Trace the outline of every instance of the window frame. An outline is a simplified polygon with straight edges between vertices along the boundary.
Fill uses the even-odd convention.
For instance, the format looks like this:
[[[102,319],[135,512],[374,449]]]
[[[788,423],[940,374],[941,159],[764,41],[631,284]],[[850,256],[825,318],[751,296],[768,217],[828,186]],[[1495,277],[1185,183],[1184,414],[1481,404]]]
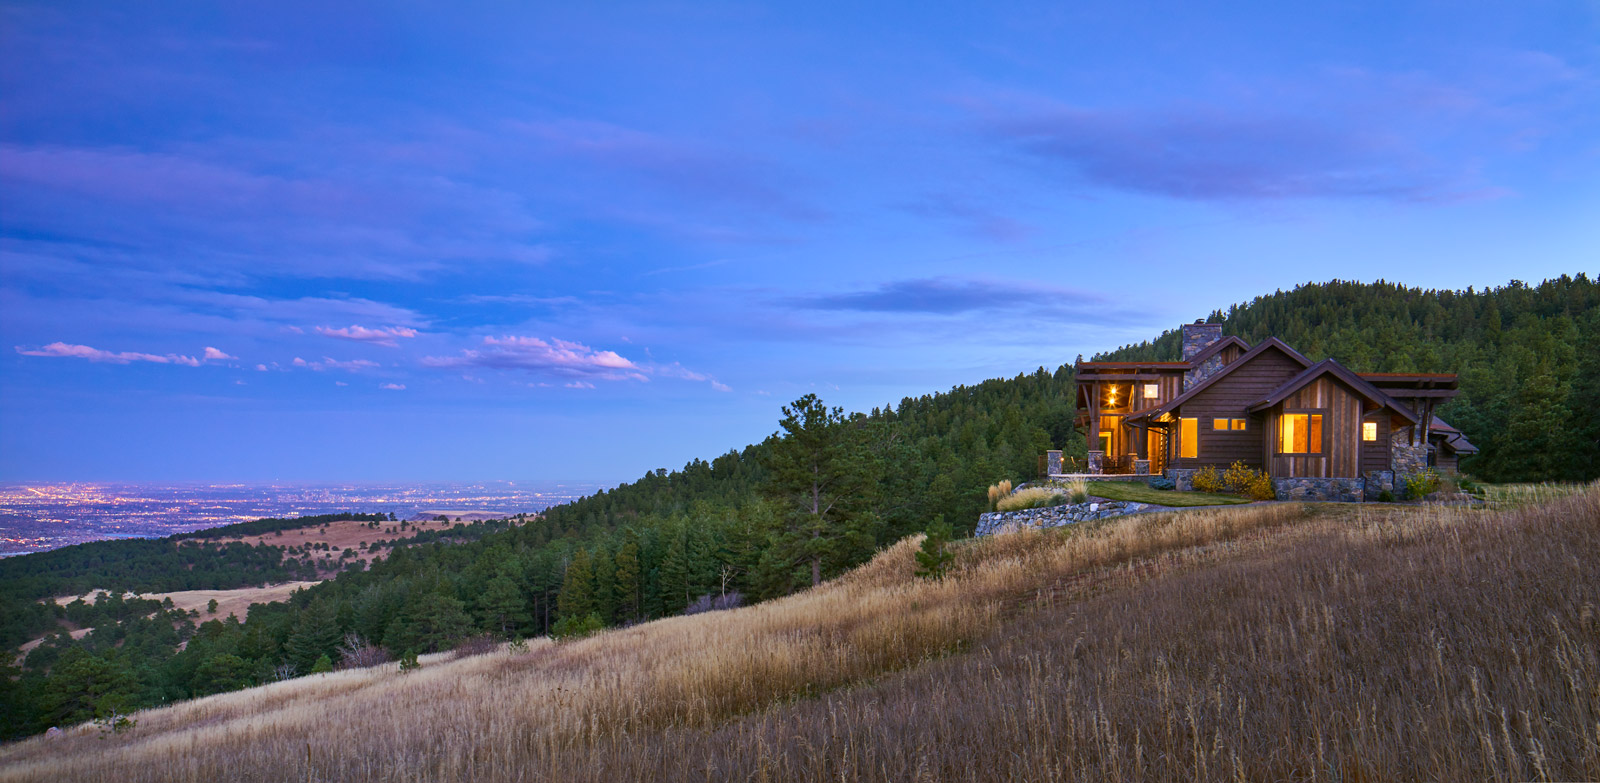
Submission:
[[[1199,445],[1199,417],[1179,417],[1178,421],[1179,431],[1179,459],[1198,459]],[[1192,423],[1192,427],[1186,426],[1185,422]]]
[[[1362,424],[1362,431],[1361,440],[1365,443],[1377,443],[1379,432],[1378,422],[1374,421],[1364,421]],[[1368,436],[1370,431],[1370,438]]]
[[[1273,435],[1276,455],[1285,456],[1327,456],[1330,438],[1327,436],[1326,427],[1332,411],[1327,408],[1296,408],[1282,410],[1277,417],[1277,430]],[[1315,416],[1321,419],[1318,425],[1318,450],[1301,452],[1284,451],[1284,423],[1287,418],[1296,415],[1307,416],[1308,447],[1309,447],[1310,417]]]
[[[1212,427],[1213,431],[1247,431],[1248,428],[1247,423],[1248,419],[1239,418],[1212,417]],[[1218,426],[1219,421],[1223,426]]]

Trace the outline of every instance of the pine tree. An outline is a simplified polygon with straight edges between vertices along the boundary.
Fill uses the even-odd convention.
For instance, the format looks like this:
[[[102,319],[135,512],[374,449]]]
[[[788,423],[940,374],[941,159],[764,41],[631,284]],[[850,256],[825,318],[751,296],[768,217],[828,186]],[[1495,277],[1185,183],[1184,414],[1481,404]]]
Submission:
[[[319,656],[326,654],[336,654],[338,645],[342,638],[342,632],[337,624],[333,608],[325,602],[317,601],[302,610],[285,645],[285,651],[288,662],[294,665],[298,671],[307,672]]]
[[[663,611],[668,614],[677,614],[687,606],[690,600],[690,575],[685,531],[680,527],[675,527],[668,532],[669,540],[659,568],[659,581]]]
[[[580,547],[573,554],[572,559],[567,568],[557,602],[557,613],[562,618],[581,618],[595,612],[593,593],[593,574],[588,551]]]
[[[914,575],[924,578],[937,579],[943,577],[949,563],[955,556],[947,550],[947,545],[952,535],[952,527],[940,517],[930,525],[918,551],[915,555],[918,565]]]
[[[407,639],[404,648],[427,652],[433,652],[448,648],[474,631],[473,626],[462,601],[438,592],[428,591],[407,609],[406,618]]]
[[[478,601],[478,610],[481,621],[486,625],[499,628],[501,635],[509,636],[512,629],[520,626],[528,621],[526,602],[516,584],[507,574],[503,573],[488,581]]]
[[[640,587],[640,549],[637,532],[630,527],[623,532],[623,541],[615,557],[614,575],[616,599],[616,619],[622,623],[637,619],[639,615]]]
[[[830,409],[811,393],[782,408],[785,417],[779,421],[784,436],[770,440],[768,493],[786,506],[785,527],[775,543],[794,560],[809,566],[811,583],[819,585],[825,573],[849,564],[871,551],[873,537],[866,532],[874,521],[868,511],[877,474],[856,422],[837,407]]]

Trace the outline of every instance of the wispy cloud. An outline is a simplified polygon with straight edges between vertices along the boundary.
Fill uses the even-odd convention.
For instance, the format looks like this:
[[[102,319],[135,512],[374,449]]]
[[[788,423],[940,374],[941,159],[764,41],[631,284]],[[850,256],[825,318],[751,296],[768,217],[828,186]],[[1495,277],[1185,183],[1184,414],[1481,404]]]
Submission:
[[[867,290],[793,297],[781,301],[789,306],[804,309],[885,313],[906,313],[940,315],[953,315],[986,311],[1043,308],[1064,313],[1095,310],[1106,305],[1104,296],[1031,282],[939,277],[891,281]]]
[[[146,362],[162,364],[174,364],[195,367],[201,366],[201,360],[191,356],[172,354],[155,354],[128,351],[116,352],[93,348],[89,346],[56,342],[34,349],[29,349],[16,345],[15,350],[21,355],[38,357],[75,358],[100,363],[128,364],[134,362]],[[215,349],[207,349],[207,359],[212,358],[208,353]]]
[[[238,357],[230,355],[214,347],[208,346],[204,349],[202,361],[218,361],[237,360]]]
[[[389,383],[384,383],[379,386],[380,389],[389,390],[404,390],[407,388],[405,384]]]
[[[1160,110],[1111,110],[1064,107],[1053,110],[994,122],[987,132],[1039,161],[1054,163],[1097,186],[1191,200],[1238,200],[1325,197],[1421,198],[1450,186],[1449,177],[1422,154],[1385,134],[1342,128],[1311,118],[1229,111],[1217,108],[1189,107]]]
[[[398,338],[415,338],[418,333],[415,329],[395,326],[374,329],[355,325],[341,328],[315,327],[318,333],[329,337],[392,347],[398,347]]]
[[[295,357],[292,362],[293,366],[319,372],[331,369],[353,372],[379,368],[380,364],[374,361],[362,359],[346,360],[338,360],[327,356],[318,361],[308,361],[300,357]]]
[[[985,239],[1001,242],[1016,242],[1026,238],[1035,231],[1030,225],[974,203],[971,199],[944,194],[931,194],[919,200],[902,205],[903,210],[915,215],[949,221],[967,233]]]
[[[613,351],[596,349],[580,343],[556,339],[547,340],[528,336],[484,337],[480,348],[463,350],[458,356],[422,358],[422,365],[439,368],[462,368],[479,367],[499,369],[516,369],[572,376],[591,377],[609,380],[647,380],[639,365]]]
[[[697,199],[758,208],[792,218],[815,219],[822,216],[822,210],[798,200],[794,183],[767,164],[721,149],[674,137],[600,121],[574,119],[516,122],[513,127],[559,155],[586,159],[605,167],[625,172],[672,192]]]

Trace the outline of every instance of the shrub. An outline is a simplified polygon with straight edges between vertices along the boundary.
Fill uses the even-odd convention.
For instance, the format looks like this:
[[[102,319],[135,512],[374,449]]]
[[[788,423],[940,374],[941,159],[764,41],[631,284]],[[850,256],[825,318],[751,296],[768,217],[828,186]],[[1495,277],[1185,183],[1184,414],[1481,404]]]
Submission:
[[[1164,476],[1151,477],[1147,483],[1151,489],[1163,491],[1172,491],[1176,489],[1176,485],[1174,481]]]
[[[707,594],[703,595],[685,609],[683,614],[688,615],[737,608],[743,605],[742,593],[738,591],[731,591],[719,595]]]
[[[1207,466],[1197,471],[1191,479],[1194,491],[1217,493],[1225,491],[1227,487],[1222,475],[1214,466]]]
[[[998,500],[996,504],[996,511],[1014,511],[1063,504],[1066,500],[1065,495],[1051,488],[1039,487],[1024,488]]]
[[[316,659],[310,671],[311,674],[329,673],[334,671],[334,666],[330,657],[325,653]]]
[[[1378,495],[1377,500],[1380,502],[1391,503],[1395,501],[1395,496],[1389,489],[1384,489]]]
[[[914,554],[918,565],[914,572],[916,576],[931,579],[941,579],[945,574],[948,564],[955,557],[945,546],[953,535],[952,527],[940,516],[928,528],[919,551]]]
[[[496,651],[499,646],[498,640],[490,634],[482,634],[466,638],[453,649],[453,655],[456,659],[486,654]]]
[[[1265,472],[1259,472],[1251,478],[1245,486],[1241,494],[1253,500],[1271,500],[1276,499],[1276,491],[1271,479]]]
[[[399,671],[403,673],[408,673],[416,670],[420,668],[420,663],[418,659],[418,654],[413,650],[407,650],[401,656],[399,662]]]
[[[552,627],[551,636],[557,640],[574,640],[589,636],[601,630],[605,627],[604,623],[597,613],[591,613],[583,617],[566,617],[561,619]]]
[[[988,489],[988,496],[989,508],[992,510],[996,508],[999,501],[1012,493],[1012,482],[1008,479],[1004,479],[992,485]]]
[[[1437,471],[1431,468],[1405,476],[1404,485],[1407,497],[1413,499],[1419,499],[1432,493],[1439,488],[1440,479]]]

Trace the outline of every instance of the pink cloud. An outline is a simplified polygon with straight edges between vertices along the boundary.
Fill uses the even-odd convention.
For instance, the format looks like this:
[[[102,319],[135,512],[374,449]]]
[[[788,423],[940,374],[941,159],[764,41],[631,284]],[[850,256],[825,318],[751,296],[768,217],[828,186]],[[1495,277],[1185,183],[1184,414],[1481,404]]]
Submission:
[[[355,325],[342,328],[316,327],[317,333],[330,337],[393,347],[398,345],[397,338],[413,338],[418,334],[415,329],[395,326],[374,329]]]
[[[214,347],[207,346],[204,350],[202,361],[216,361],[237,360],[238,357],[230,355]]]
[[[361,359],[343,361],[334,359],[330,357],[324,357],[319,361],[307,361],[300,357],[296,357],[292,362],[293,366],[320,372],[329,369],[338,369],[353,372],[368,369],[373,369],[380,366],[377,362]]]
[[[483,338],[482,349],[468,349],[453,357],[425,357],[421,362],[426,366],[452,369],[478,367],[501,369],[519,369],[607,380],[648,380],[640,366],[613,351],[595,349],[584,344],[557,339],[545,340],[540,338],[516,336],[496,337]]]
[[[171,354],[160,355],[138,352],[113,352],[82,345],[55,342],[36,349],[25,349],[19,345],[14,348],[18,353],[25,356],[84,359],[93,362],[101,362],[123,364],[139,361],[163,364],[174,364],[197,367],[201,364],[200,360],[190,356]]]
[[[383,383],[379,388],[387,390],[405,390],[406,388],[405,384],[387,383]]]

